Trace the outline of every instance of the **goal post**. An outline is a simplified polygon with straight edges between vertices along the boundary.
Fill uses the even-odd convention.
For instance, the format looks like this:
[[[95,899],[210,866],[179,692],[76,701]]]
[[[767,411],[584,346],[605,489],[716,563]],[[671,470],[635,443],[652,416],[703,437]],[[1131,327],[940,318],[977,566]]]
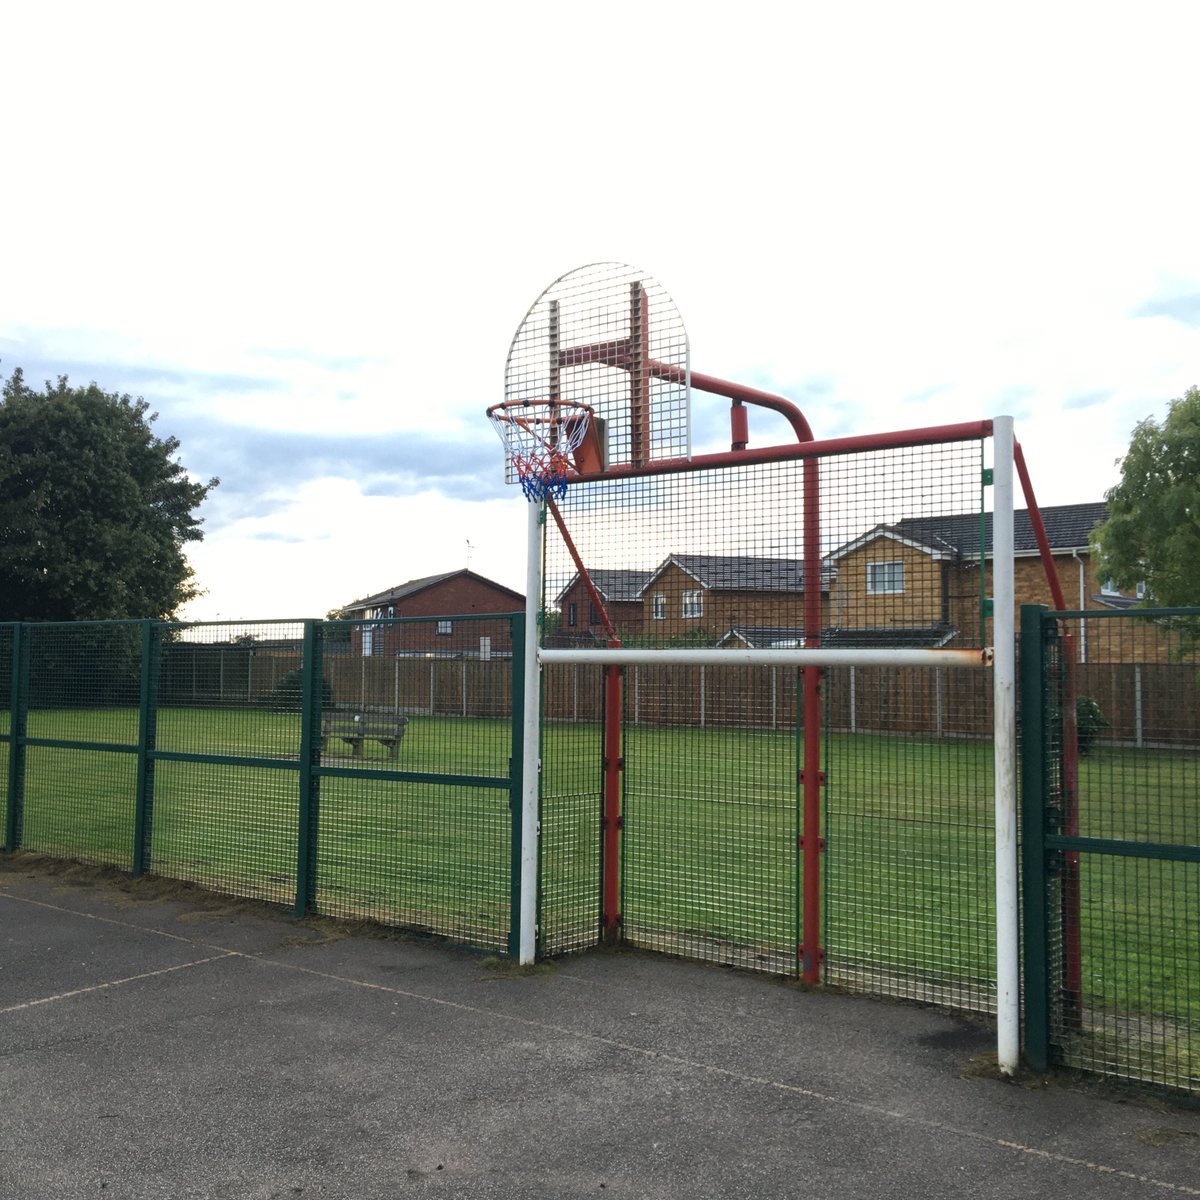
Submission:
[[[643,274],[621,264],[593,264],[557,279],[530,309],[510,348],[503,403],[489,411],[506,448],[508,478],[523,485],[529,504],[519,928],[520,961],[592,945],[609,935],[665,950],[699,938],[721,962],[793,970],[807,982],[907,973],[916,1000],[972,987],[979,1012],[996,1005],[1000,1069],[1015,1072],[1019,1047],[1015,792],[1014,444],[1011,417],[818,440],[800,411],[783,398],[693,372],[686,333],[669,296]],[[855,706],[873,686],[862,674],[891,679],[875,689],[890,720],[904,703],[927,707],[881,729],[937,738],[943,755],[942,672],[979,720],[946,736],[993,742],[948,782],[927,761],[904,765],[894,747],[869,770],[851,759],[864,753]],[[770,730],[781,704],[795,737],[766,744],[740,733],[723,744],[654,740],[642,731],[694,724],[700,737],[713,737],[714,668],[770,671]],[[730,399],[730,450],[692,449],[691,388]],[[752,445],[747,405],[783,415],[796,441]],[[744,683],[740,709],[727,698],[715,724],[753,730],[761,697]],[[838,902],[853,909],[861,896],[881,906],[862,934],[829,923]],[[588,750],[568,725],[579,726],[578,684],[584,667],[606,686],[586,715]],[[837,843],[826,844],[831,814],[826,742],[839,754]],[[849,725],[840,727],[833,700],[844,670],[850,673]],[[780,698],[774,667],[796,672],[795,692]],[[953,956],[962,937],[970,938],[975,958]],[[570,744],[572,769],[553,776]],[[899,942],[886,944],[884,909]],[[562,710],[563,677],[575,700]]]
[[[1014,444],[1012,416],[1001,416],[993,419],[993,634],[994,656],[993,688],[996,928],[997,1044],[998,1066],[1009,1077],[1017,1072],[1020,1052],[1020,984],[1016,758],[1016,670],[1014,500]]]

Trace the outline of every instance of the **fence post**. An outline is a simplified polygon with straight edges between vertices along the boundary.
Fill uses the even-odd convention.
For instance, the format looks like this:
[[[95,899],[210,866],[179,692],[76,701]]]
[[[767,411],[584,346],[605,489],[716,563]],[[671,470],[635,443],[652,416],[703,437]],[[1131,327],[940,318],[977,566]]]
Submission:
[[[141,671],[139,698],[139,723],[132,876],[137,879],[151,867],[152,855],[154,782],[159,672],[161,652],[161,629],[155,621],[145,621],[142,630]]]
[[[20,848],[22,838],[28,701],[29,682],[28,650],[25,625],[18,623],[13,626],[9,755],[7,785],[7,808],[5,832],[5,848],[10,853]]]
[[[1033,1071],[1046,1071],[1048,1061],[1050,1009],[1049,1004],[1047,881],[1045,842],[1046,784],[1046,660],[1043,630],[1046,607],[1039,605],[1021,606],[1020,661],[1020,717],[1022,789],[1022,818],[1025,1056]]]
[[[523,617],[512,617],[510,634],[512,647],[509,780],[510,834],[510,909],[508,943],[508,956],[515,960],[520,957],[522,843],[524,740],[525,672],[523,668],[525,655],[525,626]],[[538,875],[538,918],[540,922],[540,858],[539,854]]]
[[[323,629],[317,621],[309,620],[304,623],[303,643],[299,791],[299,810],[295,915],[303,917],[315,902],[317,883],[317,857],[319,822],[319,798],[323,669],[322,654]]]
[[[1137,748],[1142,748],[1144,744],[1143,695],[1142,664],[1134,664],[1135,682],[1135,744]]]

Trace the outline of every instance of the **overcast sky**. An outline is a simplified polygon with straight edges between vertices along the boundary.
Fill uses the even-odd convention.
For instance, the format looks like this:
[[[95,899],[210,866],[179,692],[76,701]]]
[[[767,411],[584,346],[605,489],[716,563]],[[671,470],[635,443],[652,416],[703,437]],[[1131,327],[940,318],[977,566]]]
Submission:
[[[30,383],[59,375],[146,397],[193,475],[223,479],[204,507],[206,538],[190,555],[206,594],[187,610],[198,619],[310,616],[414,577],[466,566],[523,588],[524,502],[503,480],[502,451],[482,412],[502,397],[505,354],[526,309],[558,275],[593,260],[635,263],[668,288],[689,327],[693,368],[789,395],[821,437],[1013,414],[1043,504],[1101,500],[1133,426],[1200,381],[1200,170],[1196,60],[1200,5],[1189,3],[884,4],[509,3],[59,3],[48,0],[0,9],[0,374],[22,366]],[[711,428],[718,401],[697,396],[697,428]],[[759,441],[784,440],[785,431],[759,420]]]

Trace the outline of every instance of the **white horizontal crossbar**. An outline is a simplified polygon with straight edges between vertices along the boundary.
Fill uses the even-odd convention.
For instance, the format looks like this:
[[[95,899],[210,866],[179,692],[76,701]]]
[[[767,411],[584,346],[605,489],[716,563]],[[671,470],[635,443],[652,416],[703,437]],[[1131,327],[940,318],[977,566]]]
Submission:
[[[755,649],[751,648],[658,649],[597,647],[578,649],[540,649],[537,656],[543,664],[657,665],[866,667],[975,668],[992,666],[992,648],[966,650],[906,648],[837,649],[820,647]]]

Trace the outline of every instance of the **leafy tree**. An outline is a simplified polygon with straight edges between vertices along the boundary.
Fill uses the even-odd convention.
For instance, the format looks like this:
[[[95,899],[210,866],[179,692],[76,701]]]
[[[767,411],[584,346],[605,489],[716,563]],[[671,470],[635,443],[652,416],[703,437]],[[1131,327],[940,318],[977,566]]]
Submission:
[[[158,439],[150,428],[156,417],[144,400],[102,391],[96,384],[71,388],[65,375],[39,393],[25,384],[21,370],[16,368],[0,392],[0,619],[63,620],[170,617],[183,602],[201,593],[182,551],[186,543],[203,537],[194,511],[218,481],[194,482],[175,457],[180,445],[175,438]]]
[[[1090,535],[1100,578],[1113,580],[1121,589],[1130,590],[1143,580],[1155,604],[1170,607],[1200,604],[1200,388],[1190,387],[1182,398],[1173,400],[1161,425],[1149,417],[1135,427],[1129,449],[1121,463],[1121,481],[1105,494],[1110,517]]]

